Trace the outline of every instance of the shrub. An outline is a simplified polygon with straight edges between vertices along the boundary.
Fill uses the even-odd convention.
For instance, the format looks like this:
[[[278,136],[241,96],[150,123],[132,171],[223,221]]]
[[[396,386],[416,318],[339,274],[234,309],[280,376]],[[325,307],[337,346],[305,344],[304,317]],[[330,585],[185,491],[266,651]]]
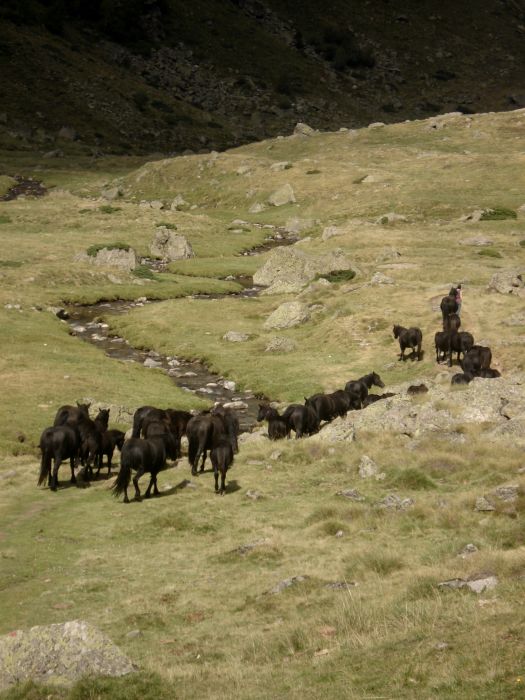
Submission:
[[[123,250],[128,251],[130,248],[129,244],[117,241],[113,243],[106,243],[94,244],[87,248],[86,252],[90,257],[95,257],[99,251],[103,249],[114,250]]]
[[[157,278],[151,269],[145,265],[138,265],[132,272],[133,276],[142,279],[146,279],[153,280]]]
[[[404,488],[414,490],[427,490],[436,488],[436,483],[423,472],[415,468],[407,468],[398,473],[392,480],[392,485],[400,488]]]
[[[513,219],[517,219],[517,213],[513,210],[508,208],[502,207],[496,207],[494,208],[486,209],[481,216],[480,220],[483,221],[496,220]]]
[[[8,215],[0,215],[0,224],[12,223],[10,222],[12,221],[11,219]]]
[[[23,263],[21,261],[5,260],[0,260],[0,268],[17,268],[21,267]]]
[[[121,210],[121,208],[119,207],[114,207],[110,205],[103,205],[99,207],[99,211],[106,214],[111,214]]]
[[[352,280],[355,276],[355,270],[336,270],[326,274],[320,274],[316,275],[315,279],[323,278],[333,283],[337,283],[344,282]]]
[[[519,244],[521,247],[525,247],[525,239],[523,239],[519,241]]]
[[[317,169],[310,169],[312,170],[307,170],[306,173],[307,175],[311,175],[320,174],[321,172],[321,170]]]
[[[154,225],[157,227],[163,227],[172,230],[177,230],[177,226],[175,224],[168,222],[159,222]]]
[[[484,248],[478,252],[478,255],[487,257],[496,258],[502,258],[502,257],[501,253],[497,250],[493,248]]]

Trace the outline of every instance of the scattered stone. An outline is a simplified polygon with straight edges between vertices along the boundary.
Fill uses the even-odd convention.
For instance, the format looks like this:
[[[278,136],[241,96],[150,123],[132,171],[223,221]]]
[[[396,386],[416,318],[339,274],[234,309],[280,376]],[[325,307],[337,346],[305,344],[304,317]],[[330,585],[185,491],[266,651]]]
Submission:
[[[103,198],[109,201],[113,201],[117,199],[123,195],[125,190],[120,186],[109,188],[101,190],[101,194]]]
[[[509,485],[497,487],[493,493],[497,498],[503,501],[508,502],[515,502],[518,498],[520,489],[519,485]]]
[[[389,494],[378,503],[379,507],[394,510],[405,510],[414,505],[414,499],[407,497],[403,498],[395,494]]]
[[[164,209],[164,202],[160,200],[153,200],[149,202],[150,208],[157,210],[161,210]]]
[[[270,167],[271,172],[278,172],[286,170],[291,168],[293,164],[289,161],[283,161],[281,162],[277,162],[273,163]]]
[[[443,651],[448,649],[449,648],[449,644],[445,642],[440,642],[435,644],[434,648],[439,651]]]
[[[292,339],[280,336],[275,336],[270,338],[265,348],[265,352],[285,353],[289,352],[293,352],[297,347],[297,343],[294,341]]]
[[[282,455],[282,451],[278,450],[275,450],[270,454],[269,459],[275,461],[280,459]]]
[[[464,587],[466,582],[462,579],[458,578],[455,578],[438,583],[438,588],[443,589],[447,588],[455,590],[459,589]]]
[[[376,224],[381,224],[383,225],[400,222],[407,222],[408,220],[406,216],[397,214],[393,212],[389,212],[378,217],[375,221]]]
[[[381,480],[385,478],[385,474],[379,472],[379,469],[376,463],[370,458],[367,455],[363,455],[358,466],[358,472],[360,477],[364,479],[373,477],[377,480]]]
[[[395,283],[394,279],[385,275],[380,272],[376,272],[370,280],[370,284],[375,286],[378,285],[390,285]]]
[[[248,165],[242,165],[237,168],[236,173],[239,175],[246,175],[250,173],[252,168]]]
[[[287,233],[298,234],[304,231],[308,230],[312,228],[316,225],[316,221],[313,219],[303,219],[295,217],[287,220],[284,228]]]
[[[159,258],[165,261],[170,261],[193,258],[195,255],[191,245],[185,236],[178,234],[164,226],[159,226],[156,230],[154,237],[150,245],[150,254],[154,257]]]
[[[477,547],[474,544],[470,543],[466,545],[465,545],[461,551],[459,552],[458,556],[464,559],[475,553],[479,551]]]
[[[62,307],[48,307],[47,306],[46,311],[52,313],[62,320],[66,320],[70,317],[68,312]]]
[[[243,556],[247,554],[257,548],[269,545],[272,541],[268,538],[263,538],[251,543],[243,544],[229,552]]]
[[[468,580],[464,583],[470,590],[478,594],[482,593],[486,590],[490,590],[494,588],[498,585],[498,579],[495,575],[492,575],[481,578]]]
[[[476,209],[471,212],[460,217],[459,221],[463,222],[474,223],[478,223],[485,212],[485,209]]]
[[[475,236],[461,241],[461,244],[470,246],[479,247],[488,247],[494,245],[494,243],[491,239],[481,236]]]
[[[78,135],[75,129],[71,127],[63,126],[58,132],[57,136],[61,139],[69,141],[75,141],[78,139]]]
[[[305,136],[311,136],[316,133],[316,130],[304,123],[298,122],[295,127],[293,133],[294,135]]]
[[[74,620],[63,623],[32,627],[28,630],[17,630],[0,637],[0,689],[4,689],[14,684],[31,680],[38,683],[69,685],[84,676],[104,676],[119,677],[134,672],[136,667],[109,638],[86,621]]]
[[[222,384],[225,389],[229,391],[234,392],[236,389],[236,384],[234,381],[228,380],[222,380]]]
[[[374,122],[369,124],[368,127],[370,129],[375,129],[380,128],[385,126],[385,123],[381,122],[377,121],[379,122]]]
[[[249,209],[249,213],[256,214],[263,212],[266,208],[266,207],[263,203],[255,202]]]
[[[327,424],[323,425],[321,429],[317,434],[314,435],[309,439],[325,443],[352,442],[355,440],[355,432],[354,425],[349,421],[344,418],[339,417]]]
[[[376,263],[380,263],[393,262],[397,261],[401,256],[400,252],[394,248],[390,247],[387,247],[382,249],[376,259]]]
[[[287,204],[296,202],[296,198],[292,186],[288,183],[286,183],[270,194],[268,198],[268,204],[276,207],[283,206]]]
[[[63,158],[64,156],[64,151],[61,149],[54,149],[45,153],[44,153],[42,157],[46,159],[51,158]]]
[[[223,336],[223,340],[231,342],[246,342],[249,338],[249,334],[239,332],[235,331],[229,331]]]
[[[495,506],[486,498],[482,496],[476,499],[475,507],[474,510],[480,512],[490,512],[496,510]]]
[[[248,408],[248,404],[246,402],[239,400],[236,400],[232,401],[223,403],[224,408],[227,408],[235,410],[245,410]]]
[[[335,534],[335,537],[339,538],[343,537],[344,533],[342,530],[338,530]]]
[[[324,228],[322,233],[321,240],[326,241],[333,237],[343,235],[344,232],[339,229],[338,227],[334,226],[329,226]]]
[[[160,368],[162,367],[162,363],[152,358],[146,358],[143,363],[144,367],[151,368]]]
[[[137,629],[135,629],[130,631],[126,634],[127,639],[128,638],[133,639],[142,636],[142,634],[141,630]]]
[[[135,252],[131,247],[127,250],[114,248],[103,248],[97,251],[96,256],[91,256],[86,253],[81,253],[75,257],[75,260],[82,262],[87,262],[97,266],[108,267],[112,267],[126,271],[130,271],[135,269],[137,265],[137,257]]]
[[[261,499],[263,495],[259,492],[254,490],[247,490],[245,496],[251,500],[256,501]]]
[[[272,312],[262,326],[266,329],[287,329],[307,322],[310,318],[310,312],[307,306],[301,302],[295,301],[285,302]]]
[[[308,576],[304,575],[299,575],[284,580],[280,582],[268,591],[269,594],[278,594],[282,593],[286,589],[303,582],[309,578]]]
[[[324,585],[324,588],[331,590],[349,590],[354,587],[358,586],[357,582],[337,581],[335,582],[329,582]]]
[[[338,493],[336,494],[357,502],[361,502],[365,500],[364,496],[361,495],[357,489],[347,489],[336,492]]]
[[[170,205],[170,209],[173,211],[184,211],[189,209],[190,205],[183,197],[183,196],[179,194],[173,200]]]

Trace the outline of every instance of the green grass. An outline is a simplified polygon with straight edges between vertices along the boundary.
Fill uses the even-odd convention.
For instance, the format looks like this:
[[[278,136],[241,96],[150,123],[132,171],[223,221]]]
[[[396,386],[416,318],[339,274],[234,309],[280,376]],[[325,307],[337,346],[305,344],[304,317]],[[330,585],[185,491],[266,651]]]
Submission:
[[[130,247],[129,244],[118,241],[111,243],[104,243],[94,244],[90,246],[86,249],[87,254],[92,257],[96,257],[97,253],[101,250],[105,249],[112,250],[120,250],[129,251]]]
[[[489,221],[511,219],[517,219],[517,213],[512,209],[505,207],[494,207],[496,208],[491,208],[484,211],[481,217],[480,221]]]
[[[99,211],[105,214],[112,214],[116,212],[120,211],[123,209],[120,207],[114,207],[111,205],[103,205],[99,207]]]
[[[503,257],[500,251],[494,248],[484,248],[478,252],[478,255],[486,257],[497,258],[501,258]]]
[[[7,224],[12,222],[12,219],[7,215],[1,215],[0,218],[0,224]]]

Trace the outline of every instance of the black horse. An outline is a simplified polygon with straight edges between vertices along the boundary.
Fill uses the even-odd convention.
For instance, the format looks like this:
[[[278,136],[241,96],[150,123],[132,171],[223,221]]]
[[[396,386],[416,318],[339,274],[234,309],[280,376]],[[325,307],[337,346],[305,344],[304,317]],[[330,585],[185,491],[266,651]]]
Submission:
[[[239,420],[236,413],[233,409],[224,407],[223,405],[219,404],[212,409],[211,414],[221,416],[225,427],[225,431],[230,440],[234,454],[239,453],[238,442],[238,435],[240,431],[240,427]]]
[[[54,427],[67,424],[70,425],[76,425],[83,420],[89,418],[89,411],[90,403],[84,404],[77,402],[77,406],[65,405],[59,408],[55,417],[53,425]]]
[[[102,435],[107,429],[110,409],[100,409],[95,419],[82,417],[77,424],[76,428],[80,436],[80,459],[83,469],[80,476],[90,479],[93,475],[92,468],[93,464],[97,465],[99,456],[102,446]]]
[[[470,383],[474,377],[474,375],[470,373],[457,373],[452,376],[451,381],[451,385],[465,385]]]
[[[221,413],[215,414],[208,412],[204,412],[196,416],[192,417],[187,426],[188,448],[188,459],[191,465],[191,471],[193,476],[197,476],[197,469],[199,461],[202,457],[200,471],[203,472],[207,453],[218,439],[218,438],[224,435],[229,439],[232,449],[235,453],[236,435],[234,440],[228,433],[225,418]]]
[[[225,484],[226,474],[229,468],[233,464],[234,458],[234,453],[230,439],[225,434],[216,438],[210,452],[210,459],[213,467],[215,484],[215,492],[223,496],[225,492]],[[221,476],[221,483],[220,490],[218,484],[219,472]]]
[[[465,373],[469,373],[477,375],[480,370],[490,368],[490,364],[492,359],[492,354],[490,348],[478,345],[474,345],[465,355],[461,363],[461,367]]]
[[[148,421],[145,425],[143,432],[144,434],[144,439],[149,439],[159,437],[163,438],[165,445],[167,458],[175,461],[179,458],[179,453],[176,440],[167,424],[163,421]]]
[[[107,456],[108,478],[111,476],[111,472],[112,460],[115,448],[121,451],[125,440],[125,434],[123,431],[113,429],[102,432],[101,447],[94,465],[98,467],[96,477],[98,477],[103,464],[103,457]]]
[[[286,408],[283,414],[283,419],[285,420],[288,430],[288,436],[291,430],[295,430],[296,439],[300,438],[304,435],[310,435],[319,431],[319,419],[315,410],[310,407],[297,404],[292,404]]]
[[[440,304],[440,308],[442,313],[442,317],[444,328],[447,317],[451,314],[456,313],[458,309],[458,305],[456,301],[456,288],[452,287],[450,290],[448,295],[442,298]]]
[[[71,483],[76,483],[76,479],[74,470],[77,465],[79,457],[80,439],[77,431],[73,427],[66,425],[62,425],[46,428],[41,435],[39,445],[42,453],[41,460],[41,467],[38,481],[38,485],[42,485],[47,477],[49,487],[52,491],[56,491],[58,487],[58,471],[62,461],[69,459],[71,471]],[[53,469],[51,473],[51,464],[53,460]]]
[[[363,402],[368,394],[369,389],[373,386],[377,386],[381,388],[385,388],[385,385],[378,374],[374,372],[372,372],[356,380],[352,380],[346,383],[344,391],[348,394],[352,408],[357,410],[362,408]]]
[[[177,447],[178,457],[181,457],[181,438],[186,432],[187,425],[193,414],[186,411],[181,411],[174,409],[162,409],[151,406],[142,406],[135,411],[133,422],[132,437],[137,437],[144,436],[144,432],[148,422],[152,422],[162,421],[166,423],[176,443]]]
[[[289,429],[287,423],[277,410],[266,403],[260,403],[257,421],[268,420],[268,435],[271,440],[283,439],[289,435]]]
[[[342,417],[346,416],[347,412],[352,409],[352,400],[349,394],[344,390],[340,389],[335,391],[328,395],[332,401],[334,406],[334,411],[336,416]]]
[[[146,473],[150,473],[151,477],[145,495],[146,499],[150,497],[152,486],[154,495],[158,495],[157,475],[166,465],[166,444],[163,436],[156,436],[148,439],[131,438],[124,443],[121,454],[121,464],[120,469],[112,489],[113,495],[117,497],[124,493],[124,502],[129,503],[127,491],[131,477],[132,470],[137,472],[133,479],[135,490],[135,500],[142,500],[138,484],[139,479]]]
[[[451,332],[457,332],[461,326],[461,320],[460,316],[456,313],[451,313],[444,319],[443,324],[443,330]]]
[[[399,359],[400,361],[404,361],[405,357],[404,353],[407,348],[412,348],[412,358],[417,354],[418,361],[421,361],[422,334],[420,328],[414,327],[407,328],[397,325],[393,325],[393,332],[394,338],[398,339],[401,351]]]
[[[307,398],[305,396],[305,406],[308,406],[314,409],[318,417],[319,422],[323,420],[329,422],[338,415],[335,404],[330,395],[319,393]]]
[[[365,408],[379,401],[395,396],[396,394],[391,392],[387,392],[380,395],[372,394],[368,394],[364,399],[362,407]]]

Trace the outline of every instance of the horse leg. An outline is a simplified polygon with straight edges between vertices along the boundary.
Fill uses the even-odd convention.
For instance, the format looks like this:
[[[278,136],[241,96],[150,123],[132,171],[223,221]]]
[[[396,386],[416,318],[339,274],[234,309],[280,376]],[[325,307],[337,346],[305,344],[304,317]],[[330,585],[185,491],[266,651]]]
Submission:
[[[221,465],[221,483],[220,494],[224,496],[225,490],[225,481],[227,468]]]
[[[213,466],[214,473],[215,489],[215,493],[217,494],[219,493],[218,478],[218,467],[215,463]]]
[[[111,475],[112,458],[113,456],[114,448],[111,448],[107,454],[108,464],[108,473],[107,477],[108,479]]]
[[[133,482],[135,489],[135,500],[139,501],[141,500],[141,496],[140,491],[138,485],[138,481],[141,476],[145,473],[145,470],[142,466],[138,468],[137,473],[133,478]],[[127,502],[129,501],[124,501]]]
[[[146,491],[145,493],[145,497],[146,499],[150,498],[152,486],[153,486],[155,479],[155,477],[153,473],[151,473],[150,481]]]
[[[418,343],[417,352],[417,358],[419,362],[421,359],[421,355],[422,343],[420,342]]]
[[[205,463],[207,455],[207,451],[205,448],[202,454],[202,461],[200,469],[201,474],[203,472],[204,472]]]
[[[59,455],[54,458],[53,474],[52,474],[50,486],[50,490],[57,491],[58,485],[58,471],[62,461]]]
[[[153,476],[153,492],[155,496],[161,495],[160,494],[157,484],[157,474],[156,472]]]
[[[71,479],[70,481],[72,484],[76,484],[76,477],[74,471],[76,465],[75,462],[75,458],[70,456]]]

